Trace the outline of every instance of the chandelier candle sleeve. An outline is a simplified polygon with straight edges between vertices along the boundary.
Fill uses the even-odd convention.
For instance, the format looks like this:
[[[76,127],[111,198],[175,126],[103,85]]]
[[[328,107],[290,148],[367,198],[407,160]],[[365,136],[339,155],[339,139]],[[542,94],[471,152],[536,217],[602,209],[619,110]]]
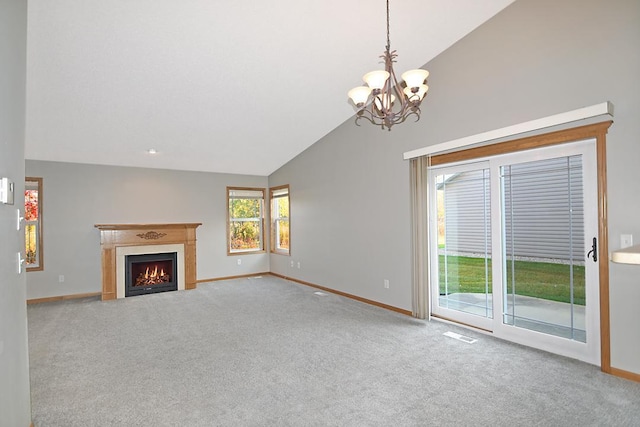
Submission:
[[[356,108],[356,126],[360,119],[364,118],[373,124],[390,130],[393,125],[404,122],[408,117],[414,115],[417,121],[420,117],[420,105],[430,87],[425,83],[430,73],[426,70],[420,69],[410,70],[402,74],[400,83],[397,79],[393,67],[397,53],[390,50],[389,19],[389,0],[386,1],[387,44],[382,56],[386,69],[369,72],[364,75],[363,79],[367,86],[359,86],[350,90],[347,94]]]
[[[403,90],[407,97],[410,101],[415,102],[415,101],[420,102],[426,94],[428,90],[428,85],[421,85],[417,87],[407,87]]]
[[[382,112],[391,108],[391,107],[395,101],[396,97],[394,95],[384,94],[375,98],[374,103],[378,111]],[[390,97],[390,101],[389,103],[389,99]]]

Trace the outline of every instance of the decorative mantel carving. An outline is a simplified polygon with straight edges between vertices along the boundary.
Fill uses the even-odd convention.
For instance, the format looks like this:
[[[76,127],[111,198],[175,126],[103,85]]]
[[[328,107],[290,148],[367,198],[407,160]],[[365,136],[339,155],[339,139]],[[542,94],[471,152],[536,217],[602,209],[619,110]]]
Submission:
[[[185,270],[185,289],[196,289],[196,229],[202,223],[176,223],[174,224],[96,224],[95,227],[99,229],[101,234],[102,282],[102,301],[116,299],[116,248],[123,246],[178,244],[184,244]]]
[[[149,232],[137,234],[137,236],[143,239],[150,240],[156,240],[166,236],[166,233],[160,233],[153,231],[147,231]]]

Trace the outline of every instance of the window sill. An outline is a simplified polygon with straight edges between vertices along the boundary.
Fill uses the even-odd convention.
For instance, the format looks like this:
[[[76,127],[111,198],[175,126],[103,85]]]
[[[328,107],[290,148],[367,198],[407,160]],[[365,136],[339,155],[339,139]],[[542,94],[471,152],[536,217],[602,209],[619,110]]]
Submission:
[[[278,250],[273,250],[269,252],[272,254],[274,254],[286,256],[290,256],[290,251]]]
[[[264,250],[249,250],[245,251],[228,252],[227,255],[228,256],[238,256],[256,254],[261,254],[267,252]]]

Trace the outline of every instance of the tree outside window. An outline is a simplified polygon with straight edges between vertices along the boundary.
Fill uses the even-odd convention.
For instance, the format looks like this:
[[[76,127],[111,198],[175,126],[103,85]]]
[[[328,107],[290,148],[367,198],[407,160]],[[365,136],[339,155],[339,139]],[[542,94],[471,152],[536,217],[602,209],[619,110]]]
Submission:
[[[264,217],[263,212],[265,193],[264,189],[245,188],[227,187],[228,199],[228,254],[236,254],[243,253],[260,252],[264,251],[263,230]]]
[[[42,178],[27,177],[25,180],[25,213],[24,217],[25,221],[25,260],[27,271],[36,271],[43,270],[42,229]]]
[[[270,212],[271,224],[271,252],[290,255],[290,228],[289,185],[284,186],[276,187],[270,189],[271,210]]]

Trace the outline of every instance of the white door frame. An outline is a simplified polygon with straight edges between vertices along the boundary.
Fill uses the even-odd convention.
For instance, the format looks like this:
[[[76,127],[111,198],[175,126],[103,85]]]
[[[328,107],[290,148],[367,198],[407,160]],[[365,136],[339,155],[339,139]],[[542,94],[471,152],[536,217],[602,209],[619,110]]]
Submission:
[[[438,267],[438,253],[437,238],[429,239],[431,271],[431,315],[492,332],[495,336],[515,342],[599,365],[601,361],[600,354],[601,347],[600,332],[600,293],[598,263],[585,262],[585,273],[589,281],[586,287],[586,311],[585,315],[587,335],[586,343],[503,324],[503,250],[500,166],[507,164],[514,164],[574,155],[582,155],[583,165],[584,207],[592,206],[592,209],[585,209],[585,240],[589,240],[594,236],[598,236],[598,192],[596,138],[522,151],[514,152],[449,164],[441,167],[429,168],[429,186],[435,185],[434,179],[436,175],[489,168],[491,180],[491,221],[493,318],[478,316],[460,311],[439,307]],[[429,191],[430,196],[429,223],[431,237],[437,235],[436,191]]]

